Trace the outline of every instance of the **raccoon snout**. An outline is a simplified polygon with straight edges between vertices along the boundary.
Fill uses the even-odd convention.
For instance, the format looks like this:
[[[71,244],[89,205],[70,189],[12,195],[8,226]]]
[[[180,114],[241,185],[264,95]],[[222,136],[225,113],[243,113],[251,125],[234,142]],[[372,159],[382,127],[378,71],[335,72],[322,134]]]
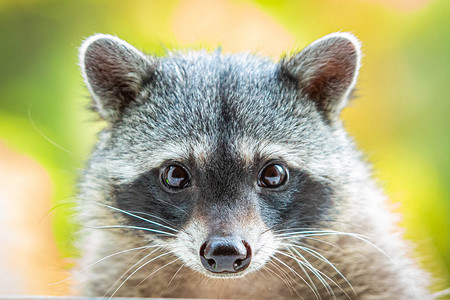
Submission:
[[[223,237],[213,237],[203,244],[200,249],[200,258],[203,266],[209,271],[215,273],[237,273],[245,270],[250,264],[252,256],[252,251],[250,246],[245,240],[239,240]]]

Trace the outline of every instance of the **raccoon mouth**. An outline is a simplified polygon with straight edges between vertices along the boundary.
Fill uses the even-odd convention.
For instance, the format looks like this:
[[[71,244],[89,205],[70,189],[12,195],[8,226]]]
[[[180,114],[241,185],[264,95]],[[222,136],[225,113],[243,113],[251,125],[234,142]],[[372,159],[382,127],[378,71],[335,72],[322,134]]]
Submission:
[[[246,276],[249,272],[233,273],[230,272],[216,273],[209,272],[205,273],[203,272],[204,275],[209,278],[216,279],[221,279],[225,280],[241,278]]]

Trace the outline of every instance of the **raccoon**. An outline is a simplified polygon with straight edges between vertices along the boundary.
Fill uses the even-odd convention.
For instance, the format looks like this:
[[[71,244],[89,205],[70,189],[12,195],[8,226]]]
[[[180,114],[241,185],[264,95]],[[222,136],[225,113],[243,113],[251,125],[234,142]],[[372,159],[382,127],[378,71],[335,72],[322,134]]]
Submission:
[[[361,62],[360,42],[351,33],[332,33],[314,42],[298,53],[282,58],[278,63],[252,54],[225,54],[220,51],[184,51],[169,53],[164,57],[149,57],[116,36],[97,34],[85,40],[80,49],[80,64],[83,77],[93,100],[93,108],[108,125],[102,131],[79,184],[79,217],[82,225],[80,247],[82,253],[76,273],[79,280],[76,289],[80,294],[90,296],[287,299],[428,299],[428,276],[409,256],[409,248],[396,225],[397,216],[390,212],[383,193],[371,177],[370,168],[347,134],[339,117],[355,86]]]

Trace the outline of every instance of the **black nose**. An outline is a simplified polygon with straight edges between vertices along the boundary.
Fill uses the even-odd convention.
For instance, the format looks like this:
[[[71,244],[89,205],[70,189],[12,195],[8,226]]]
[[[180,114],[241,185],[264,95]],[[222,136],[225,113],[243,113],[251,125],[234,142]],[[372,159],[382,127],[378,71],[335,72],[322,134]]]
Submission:
[[[214,237],[204,243],[200,249],[200,258],[203,265],[208,271],[215,273],[237,273],[246,269],[250,264],[252,253],[250,246],[245,240],[236,240],[231,238],[219,237]]]

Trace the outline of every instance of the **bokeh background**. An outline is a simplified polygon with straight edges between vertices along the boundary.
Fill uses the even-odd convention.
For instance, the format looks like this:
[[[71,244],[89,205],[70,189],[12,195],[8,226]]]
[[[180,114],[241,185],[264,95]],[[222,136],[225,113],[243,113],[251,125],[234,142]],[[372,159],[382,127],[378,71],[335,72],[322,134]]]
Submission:
[[[31,294],[62,295],[67,293],[70,280],[56,285],[49,284],[66,278],[76,252],[73,246],[75,225],[70,216],[72,205],[62,204],[73,200],[76,178],[95,141],[96,132],[105,125],[86,109],[90,100],[82,82],[77,62],[77,49],[84,38],[98,32],[114,34],[149,53],[163,56],[167,49],[204,48],[212,50],[221,45],[224,52],[250,51],[278,60],[282,55],[302,48],[314,40],[330,32],[351,31],[362,41],[364,56],[358,87],[358,98],[342,113],[346,126],[374,166],[374,172],[390,197],[394,210],[403,213],[401,225],[405,227],[405,236],[416,244],[415,255],[436,280],[432,288],[438,290],[450,286],[450,134],[450,0],[329,0],[302,1],[172,0],[161,1],[79,0],[0,0],[0,294]]]

